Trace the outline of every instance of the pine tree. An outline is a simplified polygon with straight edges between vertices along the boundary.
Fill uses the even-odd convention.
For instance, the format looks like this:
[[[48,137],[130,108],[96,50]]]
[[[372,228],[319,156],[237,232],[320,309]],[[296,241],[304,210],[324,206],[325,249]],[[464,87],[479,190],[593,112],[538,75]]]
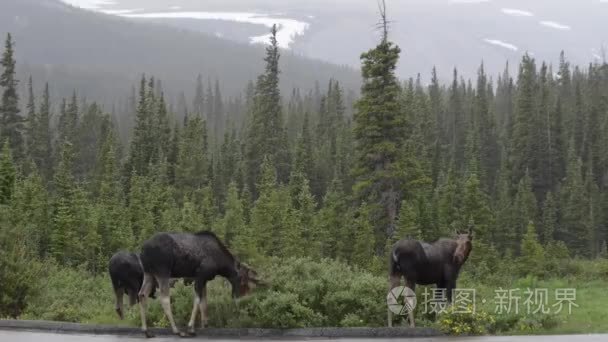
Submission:
[[[10,148],[15,160],[20,163],[24,155],[24,151],[23,126],[24,120],[19,114],[20,110],[19,108],[18,81],[16,78],[16,62],[14,56],[14,43],[9,32],[6,39],[4,52],[0,61],[3,71],[0,77],[0,85],[3,89],[0,105],[0,141],[3,142],[8,139]]]
[[[48,82],[45,86],[36,122],[34,126],[36,130],[33,136],[33,140],[34,140],[31,153],[34,161],[44,181],[49,182],[52,177],[52,166],[54,165],[52,140],[51,121],[51,109],[49,85]]]
[[[171,142],[171,128],[169,115],[163,92],[161,93],[156,107],[154,121],[154,128],[155,136],[154,140],[156,141],[157,146],[154,153],[158,162],[163,158],[167,158],[171,152],[170,150]]]
[[[11,216],[15,226],[19,227],[26,237],[25,244],[28,249],[32,251],[33,256],[44,258],[48,253],[50,229],[51,225],[49,207],[49,196],[46,190],[42,179],[35,168],[26,178],[17,180],[15,187],[15,191],[11,205]]]
[[[125,209],[125,203],[120,184],[118,175],[119,169],[118,161],[116,157],[116,144],[113,132],[109,131],[102,146],[99,158],[99,163],[101,167],[99,178],[100,178],[99,193],[97,204],[98,218],[97,225],[97,232],[101,239],[102,246],[101,253],[105,258],[109,258],[114,252],[118,250],[131,248],[134,244],[134,237],[128,219],[128,213]]]
[[[37,118],[36,109],[35,98],[34,94],[32,77],[30,76],[28,83],[28,90],[27,113],[26,119],[27,121],[27,127],[25,131],[26,135],[26,142],[28,158],[33,158],[35,151],[36,136],[37,128],[36,126],[38,122]]]
[[[565,183],[562,188],[561,196],[562,210],[562,223],[558,232],[558,238],[566,243],[567,247],[575,254],[581,256],[590,256],[590,242],[593,238],[592,229],[592,224],[589,212],[590,199],[585,188],[582,173],[582,160],[576,156],[574,144],[571,143],[569,150],[568,159],[567,175]]]
[[[277,28],[275,24],[271,31],[270,45],[266,48],[265,67],[265,72],[259,76],[255,88],[255,93],[252,105],[251,120],[248,131],[248,141],[246,147],[248,185],[253,192],[255,198],[258,191],[256,184],[261,173],[260,166],[265,156],[271,157],[275,164],[279,181],[284,182],[288,176],[288,165],[285,165],[285,154],[287,141],[285,140],[279,85],[279,60],[280,56],[277,39]]]
[[[213,136],[218,142],[224,131],[224,125],[225,119],[223,99],[221,93],[219,80],[216,79],[215,85],[213,111],[213,121],[212,119],[213,126],[211,127],[213,131]]]
[[[284,230],[290,230],[294,229],[292,220],[291,222],[289,194],[286,190],[278,186],[277,182],[276,169],[269,157],[265,157],[261,168],[262,172],[257,187],[260,193],[259,197],[255,202],[251,212],[251,226],[252,234],[255,238],[257,248],[266,255],[277,256],[281,256],[286,249],[286,242],[284,237],[290,235]]]
[[[453,76],[453,81],[449,91],[449,97],[447,117],[449,121],[448,125],[447,134],[450,147],[451,163],[455,170],[459,172],[463,168],[465,160],[465,134],[466,136],[463,102],[463,95],[458,82],[458,74],[457,69],[454,69]]]
[[[371,210],[364,202],[357,211],[353,229],[354,230],[352,238],[354,242],[353,251],[351,262],[361,267],[366,268],[371,266],[371,262],[374,257],[374,249],[369,247],[374,246],[374,226],[372,222]]]
[[[129,213],[130,223],[137,245],[141,245],[141,243],[150,237],[156,230],[154,225],[153,202],[151,190],[151,181],[146,177],[133,174],[130,179],[129,208],[128,207]]]
[[[61,153],[58,168],[55,175],[54,186],[56,192],[53,215],[53,227],[50,238],[50,255],[57,261],[62,264],[74,265],[76,262],[73,257],[77,239],[77,234],[78,224],[75,201],[76,186],[72,172],[72,163],[74,157],[71,144],[66,141],[61,147]]]
[[[42,269],[40,264],[32,255],[34,250],[25,243],[23,235],[19,231],[12,223],[10,210],[7,206],[0,205],[0,284],[3,295],[0,298],[0,316],[15,318],[20,317],[24,310],[25,310],[30,298],[36,294],[37,286],[42,274]]]
[[[495,189],[496,175],[500,161],[496,134],[495,129],[494,115],[490,110],[491,94],[488,88],[489,86],[483,64],[481,65],[478,75],[477,88],[475,94],[474,120],[476,121],[477,125],[479,141],[480,179],[483,190],[491,192]]]
[[[207,131],[205,122],[199,117],[194,117],[188,121],[188,125],[184,127],[178,149],[178,154],[175,169],[175,181],[176,187],[181,195],[194,191],[208,185],[210,181],[208,148],[207,141]]]
[[[0,160],[0,205],[5,205],[10,203],[14,190],[15,183],[16,177],[16,170],[11,152],[10,147],[8,140],[6,140],[3,146],[1,159]]]
[[[537,217],[537,207],[536,200],[532,191],[531,184],[531,180],[528,174],[526,173],[519,183],[513,205],[514,212],[517,216],[514,219],[514,224],[513,228],[515,233],[516,241],[520,241],[524,233],[529,222],[538,222]]]
[[[534,224],[530,221],[527,225],[526,232],[523,237],[521,245],[521,256],[518,264],[523,274],[533,274],[538,275],[544,273],[545,257],[545,252],[541,244],[539,243],[538,238]]]
[[[344,244],[349,244],[350,239],[345,239],[343,233],[352,234],[346,220],[347,216],[348,204],[343,190],[343,186],[339,179],[334,178],[325,195],[323,201],[323,206],[318,213],[314,224],[317,228],[320,235],[319,239],[321,243],[321,252],[323,257],[336,258],[340,257],[345,258],[347,257],[344,252]]]
[[[154,151],[154,146],[152,134],[153,114],[150,105],[153,100],[149,98],[151,92],[148,88],[145,76],[143,76],[140,84],[138,105],[137,106],[133,136],[131,144],[128,165],[126,172],[130,175],[133,169],[139,175],[143,176],[148,175],[149,167]]]
[[[558,224],[559,224],[558,219],[558,204],[553,193],[549,192],[545,200],[543,208],[543,216],[542,220],[543,224],[541,238],[541,242],[547,244],[553,241],[555,232],[559,231]]]
[[[222,238],[229,247],[240,238],[247,237],[244,230],[246,229],[245,225],[243,204],[239,196],[238,189],[235,182],[231,182],[228,187],[228,193],[225,205],[225,212],[224,216],[219,224],[222,234]]]
[[[489,199],[486,194],[482,191],[480,182],[476,174],[471,174],[464,185],[462,210],[461,214],[467,221],[465,222],[473,222],[475,227],[475,232],[476,236],[486,241],[489,236],[489,231],[494,224],[494,218],[489,207]],[[464,225],[460,230],[464,230]]]
[[[418,216],[415,207],[407,201],[402,201],[399,218],[398,228],[395,235],[390,241],[391,245],[401,239],[407,238],[408,239],[424,239],[423,234],[418,223]]]
[[[444,180],[439,182],[438,193],[438,219],[440,227],[440,230],[436,232],[425,232],[424,238],[431,240],[431,241],[439,238],[444,234],[450,233],[455,229],[457,229],[465,224],[465,218],[461,215],[462,200],[463,196],[461,187],[455,174],[452,170],[450,170]]]
[[[354,188],[358,201],[368,203],[372,222],[374,222],[375,231],[378,236],[384,236],[382,243],[389,237],[393,235],[396,228],[396,219],[404,185],[403,174],[410,170],[401,170],[400,150],[403,146],[405,123],[403,119],[399,98],[401,90],[395,72],[401,50],[390,41],[385,29],[380,42],[374,49],[362,54],[362,74],[363,78],[362,95],[356,106],[357,112],[354,117],[355,123],[354,131],[357,149],[356,165],[353,171],[357,181]]]
[[[520,73],[518,81],[518,91],[514,122],[513,125],[513,137],[511,155],[513,159],[511,162],[513,182],[517,184],[531,166],[531,161],[533,125],[533,121],[537,109],[536,98],[536,65],[534,59],[525,54],[520,67]]]

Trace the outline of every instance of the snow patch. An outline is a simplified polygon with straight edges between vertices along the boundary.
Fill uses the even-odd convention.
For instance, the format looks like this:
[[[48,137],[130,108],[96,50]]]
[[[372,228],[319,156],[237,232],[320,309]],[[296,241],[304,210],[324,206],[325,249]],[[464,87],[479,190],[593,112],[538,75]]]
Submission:
[[[182,8],[181,6],[173,5],[175,6],[170,6],[169,9],[172,10],[181,10]]]
[[[562,24],[557,22],[551,21],[541,21],[540,24],[544,26],[560,30],[571,30],[571,27],[567,25]]]
[[[501,11],[505,14],[513,16],[522,17],[531,17],[535,15],[531,12],[523,10],[507,8],[502,8]]]
[[[100,12],[111,15],[120,15],[143,11],[145,9],[139,8],[137,9],[131,9],[111,10],[100,10]]]
[[[485,42],[490,44],[508,49],[514,51],[518,51],[519,49],[518,47],[514,45],[500,40],[494,39],[484,39]]]
[[[205,20],[221,20],[263,25],[269,28],[276,24],[278,28],[277,37],[278,44],[282,48],[288,49],[295,38],[304,34],[309,27],[309,23],[287,18],[273,18],[266,14],[242,12],[192,12],[165,12],[120,14],[120,16],[129,18],[150,19],[184,19],[182,18]],[[250,43],[268,43],[270,34],[266,34],[260,36],[250,37]]]
[[[98,10],[105,6],[117,5],[117,2],[113,0],[60,0],[63,2],[67,4],[71,5],[75,7],[79,7],[83,9],[94,10]]]

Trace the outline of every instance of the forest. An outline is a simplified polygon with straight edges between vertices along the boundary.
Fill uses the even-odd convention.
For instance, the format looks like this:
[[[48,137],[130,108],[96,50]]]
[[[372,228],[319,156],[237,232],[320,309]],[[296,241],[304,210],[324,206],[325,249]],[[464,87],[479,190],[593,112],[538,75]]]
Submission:
[[[0,317],[23,317],[75,321],[108,321],[78,307],[104,306],[111,311],[107,262],[118,249],[137,251],[142,242],[156,232],[213,230],[242,259],[258,267],[262,274],[277,278],[273,292],[252,300],[239,324],[256,326],[383,325],[386,267],[391,244],[404,237],[433,241],[471,227],[475,234],[474,249],[462,280],[466,283],[496,282],[497,277],[536,277],[534,281],[571,275],[592,279],[608,276],[606,241],[608,237],[608,157],[603,148],[608,142],[608,63],[593,63],[586,66],[571,66],[563,52],[558,66],[548,65],[525,54],[518,65],[506,65],[503,74],[489,76],[481,63],[476,80],[463,79],[455,68],[451,84],[440,84],[434,70],[427,76],[401,80],[394,74],[402,53],[385,32],[377,46],[361,55],[362,86],[358,97],[348,96],[339,79],[318,80],[319,87],[280,93],[280,54],[274,31],[258,78],[244,85],[241,98],[223,98],[221,77],[211,82],[201,75],[193,81],[195,97],[168,104],[161,80],[146,74],[127,96],[127,118],[81,97],[77,88],[72,97],[52,104],[53,84],[37,84],[35,79],[16,80],[15,41],[7,34],[1,61],[0,142]],[[316,275],[337,287],[335,273],[353,281],[348,310],[330,315],[331,305],[308,300],[316,285],[296,290],[298,275],[314,284]],[[68,304],[67,289],[84,295],[87,286],[102,294],[95,304],[79,302]],[[277,322],[271,317],[253,316],[253,307],[273,313],[291,309],[293,321]],[[19,83],[26,81],[28,92],[19,93]],[[48,299],[64,300],[62,309]],[[217,320],[216,325],[237,324]]]

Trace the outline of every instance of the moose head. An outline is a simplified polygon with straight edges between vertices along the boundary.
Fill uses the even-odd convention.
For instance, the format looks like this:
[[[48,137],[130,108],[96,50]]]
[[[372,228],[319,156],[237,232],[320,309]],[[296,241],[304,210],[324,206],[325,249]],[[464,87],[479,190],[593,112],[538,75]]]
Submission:
[[[472,249],[473,231],[473,227],[470,225],[468,231],[456,231],[456,237],[455,239],[456,243],[456,247],[454,252],[453,259],[454,263],[458,265],[463,265],[466,261]]]

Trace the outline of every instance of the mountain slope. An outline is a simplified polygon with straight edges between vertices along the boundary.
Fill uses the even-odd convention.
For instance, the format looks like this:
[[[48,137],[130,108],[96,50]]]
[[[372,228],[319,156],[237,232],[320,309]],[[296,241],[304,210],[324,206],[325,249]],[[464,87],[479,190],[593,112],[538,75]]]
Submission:
[[[117,96],[124,96],[144,73],[161,78],[166,88],[176,92],[183,90],[188,94],[192,92],[197,74],[201,73],[205,78],[220,79],[226,95],[233,95],[243,89],[249,80],[253,80],[262,71],[263,47],[237,43],[209,35],[148,23],[139,23],[116,17],[82,10],[67,5],[57,0],[1,0],[0,5],[0,33],[12,32],[17,43],[17,59],[19,63],[21,79],[31,72],[38,83],[48,80],[53,83],[56,94],[67,95],[74,87],[80,90],[82,96],[108,102]],[[324,82],[331,77],[339,79],[349,88],[358,89],[359,75],[357,70],[296,56],[286,51],[282,60],[282,89],[286,92],[295,86],[307,89],[312,89],[316,81]]]
[[[390,36],[402,49],[404,54],[399,67],[400,76],[407,77],[420,73],[428,80],[431,68],[436,65],[441,76],[450,80],[452,68],[456,66],[465,77],[474,77],[482,59],[492,76],[502,71],[507,60],[514,64],[518,63],[524,53],[529,52],[537,58],[557,63],[560,51],[565,50],[566,55],[573,64],[583,65],[602,58],[602,45],[608,46],[608,0],[387,0],[391,30]],[[113,0],[111,4],[100,4],[98,10],[130,10],[129,16],[141,18],[143,14],[203,11],[214,12],[256,12],[279,19],[290,18],[309,24],[303,36],[297,37],[291,47],[295,52],[336,63],[358,67],[360,52],[369,49],[379,39],[375,25],[378,20],[376,0],[316,0],[300,1],[258,0]],[[247,23],[202,20],[158,18],[148,20],[225,36],[245,43],[260,32],[261,24],[256,28]],[[74,2],[101,2],[97,0],[64,0]]]

